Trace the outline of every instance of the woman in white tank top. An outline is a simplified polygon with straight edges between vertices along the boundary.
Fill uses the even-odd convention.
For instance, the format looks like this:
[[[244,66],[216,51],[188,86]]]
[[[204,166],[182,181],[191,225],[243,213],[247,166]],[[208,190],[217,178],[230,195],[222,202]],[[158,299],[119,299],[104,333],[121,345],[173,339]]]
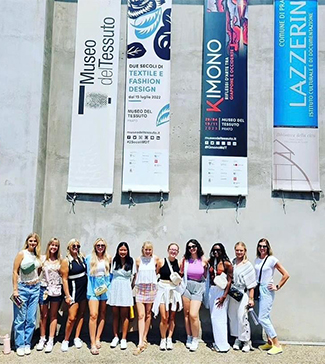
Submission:
[[[37,307],[38,303],[40,288],[39,274],[41,270],[40,251],[40,237],[35,233],[31,233],[27,237],[22,250],[17,255],[14,262],[13,273],[13,297],[14,301],[21,300],[23,303],[20,308],[14,304],[14,323],[13,321],[15,342],[18,357],[19,356],[29,355],[31,352],[30,347],[33,334],[35,328]]]

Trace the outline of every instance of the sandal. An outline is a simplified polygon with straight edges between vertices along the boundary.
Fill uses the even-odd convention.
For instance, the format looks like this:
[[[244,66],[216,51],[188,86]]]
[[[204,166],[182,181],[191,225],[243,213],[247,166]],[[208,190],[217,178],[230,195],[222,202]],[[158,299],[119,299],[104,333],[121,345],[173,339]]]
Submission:
[[[96,346],[92,346],[94,347],[91,347],[90,351],[92,355],[98,355],[99,353],[99,351],[97,347]]]
[[[143,345],[145,350],[149,345],[149,344],[147,340],[144,340],[144,344]]]
[[[136,356],[141,354],[145,349],[145,347],[143,346],[139,347],[141,346],[137,346],[137,348],[133,351],[133,355],[137,355]]]
[[[99,349],[101,348],[101,343],[98,339],[96,342],[96,348]]]

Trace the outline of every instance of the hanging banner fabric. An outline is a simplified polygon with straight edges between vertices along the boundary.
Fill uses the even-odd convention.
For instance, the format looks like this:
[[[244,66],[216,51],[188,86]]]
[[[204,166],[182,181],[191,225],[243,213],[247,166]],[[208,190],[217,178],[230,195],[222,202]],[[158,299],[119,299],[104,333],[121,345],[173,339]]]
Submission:
[[[206,195],[247,195],[247,61],[248,39],[248,0],[227,1],[205,0],[204,23],[204,49],[202,101],[201,142],[201,194]]]
[[[170,57],[171,35],[171,0],[149,0],[141,2],[128,2],[128,39],[127,54],[126,99],[124,140],[123,180],[122,191],[143,192],[169,192],[169,132],[170,110]]]
[[[68,192],[87,193],[113,193],[113,185],[117,94],[119,53],[120,23],[121,2],[117,0],[78,0],[78,7],[76,44],[73,101],[71,139],[68,187]]]
[[[318,124],[317,43],[317,0],[293,1],[275,0],[274,71],[274,130],[273,153],[273,190],[296,191],[320,191],[319,168],[319,141]]]

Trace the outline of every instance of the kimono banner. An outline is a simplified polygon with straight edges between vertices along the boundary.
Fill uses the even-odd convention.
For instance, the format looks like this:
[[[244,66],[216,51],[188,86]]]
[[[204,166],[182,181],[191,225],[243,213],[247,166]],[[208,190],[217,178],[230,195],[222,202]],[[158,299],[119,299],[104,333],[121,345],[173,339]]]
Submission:
[[[201,159],[201,194],[206,195],[247,195],[247,68],[248,34],[248,0],[229,1],[225,0],[220,1],[206,0],[204,14],[204,57],[202,83]]]
[[[296,191],[320,191],[319,164],[318,102],[317,65],[317,0],[295,1],[275,0],[274,75],[274,129],[273,152],[273,190]]]
[[[78,0],[78,7],[76,44],[72,118],[68,192],[87,193],[113,193],[113,184],[117,95],[121,4],[120,0]]]
[[[123,182],[122,191],[145,192],[169,192],[169,132],[170,110],[170,57],[171,35],[171,0],[162,1],[158,0],[144,0],[136,2],[128,2],[128,35],[127,58],[125,123],[124,134]]]

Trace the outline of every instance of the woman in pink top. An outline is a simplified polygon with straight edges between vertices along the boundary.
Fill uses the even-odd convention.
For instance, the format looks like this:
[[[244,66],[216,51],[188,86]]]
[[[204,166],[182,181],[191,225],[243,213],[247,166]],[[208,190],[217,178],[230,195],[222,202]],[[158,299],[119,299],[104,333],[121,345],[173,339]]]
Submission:
[[[204,253],[200,244],[196,239],[190,239],[186,245],[186,250],[181,265],[180,274],[183,274],[183,279],[185,283],[186,287],[182,297],[183,302],[185,325],[187,336],[186,347],[190,349],[190,351],[196,351],[198,347],[199,323],[199,312],[201,304],[203,300],[203,294],[205,290],[205,282],[207,261],[203,254]]]

